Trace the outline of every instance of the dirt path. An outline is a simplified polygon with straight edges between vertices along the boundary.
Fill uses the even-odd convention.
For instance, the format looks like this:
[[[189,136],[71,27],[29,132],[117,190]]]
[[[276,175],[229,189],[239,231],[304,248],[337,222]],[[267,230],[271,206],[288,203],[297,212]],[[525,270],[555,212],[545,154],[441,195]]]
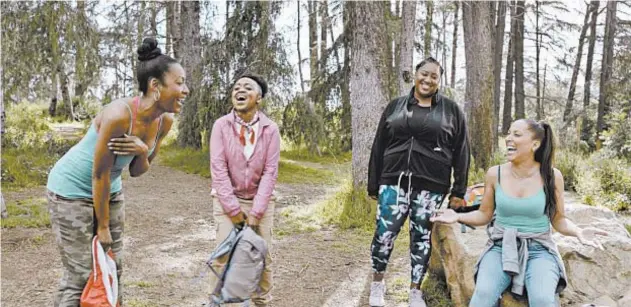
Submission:
[[[208,196],[210,182],[203,178],[158,165],[154,165],[149,173],[139,178],[125,178],[126,215],[124,269],[123,281],[126,306],[138,307],[159,306],[202,306],[206,299],[209,272],[204,263],[215,244],[213,218]],[[324,227],[311,232],[299,233],[286,232],[274,238],[273,253],[275,275],[274,306],[366,306],[368,293],[370,268],[368,250],[370,238],[366,235]],[[52,233],[49,228],[31,229],[2,229],[2,306],[49,306],[61,272],[61,265]],[[279,230],[291,217],[280,213],[288,206],[300,207],[313,205],[335,192],[337,186],[294,184],[279,184],[277,188],[278,200],[275,222]],[[44,187],[4,195],[7,201],[44,197]]]

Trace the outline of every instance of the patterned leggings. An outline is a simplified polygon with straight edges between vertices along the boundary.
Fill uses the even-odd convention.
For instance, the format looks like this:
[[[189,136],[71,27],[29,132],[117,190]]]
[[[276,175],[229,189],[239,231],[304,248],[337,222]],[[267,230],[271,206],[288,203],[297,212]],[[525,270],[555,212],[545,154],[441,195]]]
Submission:
[[[377,225],[371,247],[372,270],[377,273],[385,272],[396,238],[409,213],[410,219],[410,239],[411,275],[411,283],[420,284],[426,272],[431,252],[431,233],[432,223],[428,220],[442,202],[445,194],[431,192],[423,190],[419,191],[407,191],[392,185],[380,185],[376,223]]]

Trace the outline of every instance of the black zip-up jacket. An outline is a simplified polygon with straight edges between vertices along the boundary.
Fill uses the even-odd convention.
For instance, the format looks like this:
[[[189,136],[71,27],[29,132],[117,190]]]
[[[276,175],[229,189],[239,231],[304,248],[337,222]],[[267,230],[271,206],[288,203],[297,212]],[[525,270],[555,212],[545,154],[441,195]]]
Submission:
[[[463,198],[466,191],[470,159],[469,144],[466,121],[463,111],[454,101],[438,93],[432,97],[432,105],[426,115],[420,119],[425,123],[415,122],[413,126],[420,126],[424,129],[412,129],[409,122],[413,119],[419,121],[412,111],[418,102],[414,96],[414,86],[408,95],[399,97],[390,102],[382,114],[373,143],[369,164],[367,189],[370,196],[377,196],[381,185],[397,185],[401,179],[401,187],[408,187],[408,176],[411,175],[411,186],[416,190],[425,190],[445,194],[449,192],[451,196]],[[450,192],[452,169],[453,169],[454,183]]]

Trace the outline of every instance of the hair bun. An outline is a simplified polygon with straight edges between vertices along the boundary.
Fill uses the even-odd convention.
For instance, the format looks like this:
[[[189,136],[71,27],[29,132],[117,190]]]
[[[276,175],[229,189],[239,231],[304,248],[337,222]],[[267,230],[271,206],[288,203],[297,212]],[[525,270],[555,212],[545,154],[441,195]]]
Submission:
[[[157,47],[158,43],[156,39],[151,37],[149,37],[144,39],[141,45],[137,50],[138,56],[138,61],[147,61],[157,57],[162,54],[161,49]]]

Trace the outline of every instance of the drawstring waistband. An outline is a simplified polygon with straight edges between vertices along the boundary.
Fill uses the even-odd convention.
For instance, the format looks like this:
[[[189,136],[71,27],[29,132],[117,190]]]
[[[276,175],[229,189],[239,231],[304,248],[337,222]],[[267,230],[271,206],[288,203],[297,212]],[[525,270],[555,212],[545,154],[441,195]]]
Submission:
[[[396,205],[398,208],[400,193],[400,189],[401,191],[400,185],[402,177],[405,175],[405,171],[404,173],[403,170],[399,176],[397,186],[397,194]],[[411,186],[411,178],[412,174],[410,171],[408,174],[408,188],[407,192],[406,199],[408,205],[410,204]]]

